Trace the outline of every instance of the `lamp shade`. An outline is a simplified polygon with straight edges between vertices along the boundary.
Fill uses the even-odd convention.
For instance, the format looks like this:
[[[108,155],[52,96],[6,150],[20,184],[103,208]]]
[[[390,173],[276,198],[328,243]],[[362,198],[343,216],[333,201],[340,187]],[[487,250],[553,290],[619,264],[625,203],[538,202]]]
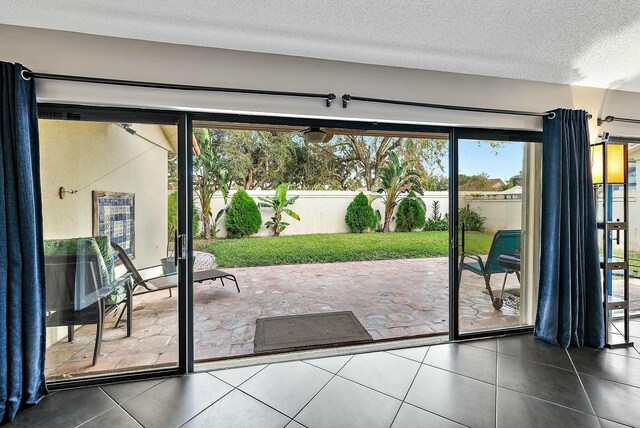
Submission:
[[[626,183],[625,146],[622,144],[607,144],[607,184],[622,184]],[[602,184],[604,176],[603,144],[592,146],[592,178],[594,184]]]

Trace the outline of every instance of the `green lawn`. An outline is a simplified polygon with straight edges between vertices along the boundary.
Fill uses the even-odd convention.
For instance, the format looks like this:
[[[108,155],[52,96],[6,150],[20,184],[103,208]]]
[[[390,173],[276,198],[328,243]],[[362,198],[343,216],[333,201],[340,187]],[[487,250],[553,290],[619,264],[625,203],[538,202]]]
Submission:
[[[406,232],[351,234],[320,234],[234,239],[222,239],[207,241],[201,240],[193,242],[195,249],[215,254],[219,267],[240,267],[311,263],[434,257],[448,256],[448,232]],[[489,250],[493,237],[492,233],[466,232],[466,250],[485,255]]]

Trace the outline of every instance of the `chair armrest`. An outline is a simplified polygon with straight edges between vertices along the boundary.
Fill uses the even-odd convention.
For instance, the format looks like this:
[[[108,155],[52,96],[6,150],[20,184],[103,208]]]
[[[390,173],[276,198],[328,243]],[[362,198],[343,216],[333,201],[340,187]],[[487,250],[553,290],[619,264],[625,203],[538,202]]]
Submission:
[[[463,259],[466,257],[471,258],[477,261],[482,264],[483,264],[483,262],[481,256],[476,254],[467,252],[463,252],[461,256],[462,260]]]

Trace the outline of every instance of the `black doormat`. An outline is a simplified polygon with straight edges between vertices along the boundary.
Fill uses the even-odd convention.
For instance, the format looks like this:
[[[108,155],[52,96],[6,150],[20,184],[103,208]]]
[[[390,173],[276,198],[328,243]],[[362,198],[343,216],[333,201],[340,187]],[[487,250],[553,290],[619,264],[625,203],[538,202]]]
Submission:
[[[256,332],[254,342],[254,352],[259,353],[275,351],[286,351],[297,350],[324,345],[347,344],[372,342],[373,339],[351,311],[335,312],[288,316],[258,318],[256,322]]]

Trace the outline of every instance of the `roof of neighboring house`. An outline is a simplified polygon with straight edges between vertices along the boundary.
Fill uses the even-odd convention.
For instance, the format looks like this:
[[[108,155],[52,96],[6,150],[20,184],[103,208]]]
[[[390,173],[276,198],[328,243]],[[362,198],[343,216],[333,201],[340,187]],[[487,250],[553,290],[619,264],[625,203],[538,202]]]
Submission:
[[[498,178],[490,178],[492,179],[488,179],[488,183],[491,188],[499,188],[503,186],[505,184],[502,179]]]

